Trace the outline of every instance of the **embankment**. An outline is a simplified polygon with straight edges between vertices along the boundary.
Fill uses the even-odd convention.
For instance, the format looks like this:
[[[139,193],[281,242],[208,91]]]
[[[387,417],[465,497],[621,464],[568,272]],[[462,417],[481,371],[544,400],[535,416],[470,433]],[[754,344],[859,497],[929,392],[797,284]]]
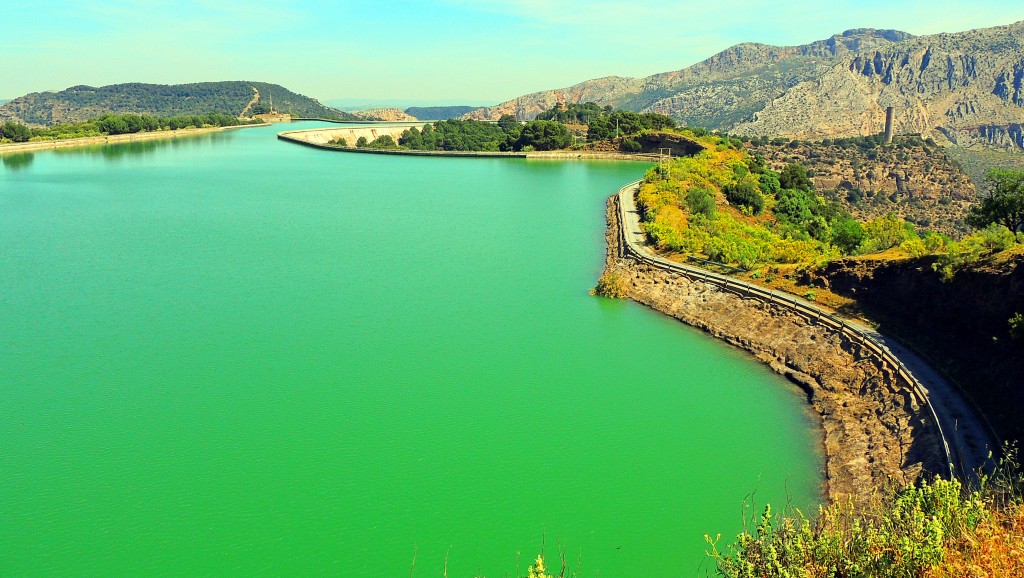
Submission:
[[[151,140],[193,136],[220,131],[265,126],[265,124],[254,124],[223,127],[213,127],[145,132],[126,134],[76,138],[59,140],[20,142],[16,143],[0,143],[0,154],[38,151],[58,148]]]
[[[940,429],[920,391],[902,376],[902,371],[883,358],[858,332],[835,326],[782,303],[755,297],[707,278],[670,271],[642,259],[629,249],[620,204],[620,195],[613,196],[607,206],[607,254],[605,275],[617,276],[628,297],[703,330],[749,352],[803,389],[813,410],[820,418],[825,461],[825,490],[829,500],[868,499],[873,492],[893,481],[902,484],[914,483],[925,471],[949,476],[948,459]]]
[[[393,138],[396,142],[403,132],[411,128],[420,128],[429,123],[421,122],[412,122],[370,126],[357,126],[353,127],[341,126],[337,128],[323,128],[287,131],[278,134],[278,138],[302,144],[320,147],[326,147],[330,142],[343,137],[352,148],[360,137],[364,137],[368,141],[372,141],[381,136],[387,135]]]

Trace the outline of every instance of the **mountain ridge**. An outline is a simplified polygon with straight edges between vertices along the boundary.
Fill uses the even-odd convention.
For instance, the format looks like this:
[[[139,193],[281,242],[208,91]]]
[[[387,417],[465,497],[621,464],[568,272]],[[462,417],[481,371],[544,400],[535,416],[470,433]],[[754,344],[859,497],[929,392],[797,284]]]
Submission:
[[[78,85],[59,91],[30,93],[14,99],[0,106],[0,121],[14,121],[33,126],[48,126],[63,122],[78,122],[109,113],[133,113],[167,117],[185,114],[218,113],[238,116],[254,98],[254,88],[260,92],[259,104],[248,111],[253,114],[269,111],[271,101],[275,110],[300,116],[334,119],[353,119],[351,115],[324,105],[315,99],[291,91],[277,84],[247,81],[219,81],[171,85],[143,83],[123,83],[98,87]]]
[[[600,105],[668,115],[683,123],[738,134],[781,136],[804,139],[865,136],[883,131],[886,106],[894,106],[896,133],[929,135],[944,143],[1024,150],[1024,87],[1024,21],[1001,26],[921,36],[891,29],[855,28],[804,45],[778,46],[749,42],[737,44],[688,67],[640,78],[608,77],[589,80],[564,88],[532,93],[468,113],[466,118],[493,120],[506,113],[528,120],[559,102],[579,103],[591,101]]]

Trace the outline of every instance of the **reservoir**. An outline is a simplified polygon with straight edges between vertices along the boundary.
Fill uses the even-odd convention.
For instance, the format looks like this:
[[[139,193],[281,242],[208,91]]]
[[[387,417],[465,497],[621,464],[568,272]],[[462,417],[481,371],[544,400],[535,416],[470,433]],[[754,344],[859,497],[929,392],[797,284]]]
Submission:
[[[396,157],[320,151],[276,140],[276,131],[319,126],[301,123],[169,139],[3,157],[0,172],[0,576],[109,575],[431,577],[455,577],[523,575],[543,545],[555,576],[562,547],[571,573],[590,577],[693,576],[706,569],[704,534],[730,542],[743,525],[743,504],[812,507],[820,500],[821,460],[817,431],[799,390],[745,353],[635,303],[588,296],[604,265],[604,200],[651,165],[625,162]]]

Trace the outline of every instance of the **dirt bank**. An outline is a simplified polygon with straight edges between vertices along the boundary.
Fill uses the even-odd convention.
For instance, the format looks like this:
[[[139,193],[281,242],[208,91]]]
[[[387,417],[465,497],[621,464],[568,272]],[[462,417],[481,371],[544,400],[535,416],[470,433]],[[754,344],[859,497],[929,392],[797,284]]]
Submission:
[[[925,472],[948,472],[937,434],[913,388],[854,337],[800,315],[787,308],[722,290],[716,285],[695,280],[641,262],[624,252],[618,218],[618,194],[608,204],[607,256],[605,273],[620,277],[628,297],[681,320],[745,350],[801,387],[820,420],[825,463],[825,493],[830,500],[842,500],[849,496],[861,501],[891,481],[901,484],[913,483]]]

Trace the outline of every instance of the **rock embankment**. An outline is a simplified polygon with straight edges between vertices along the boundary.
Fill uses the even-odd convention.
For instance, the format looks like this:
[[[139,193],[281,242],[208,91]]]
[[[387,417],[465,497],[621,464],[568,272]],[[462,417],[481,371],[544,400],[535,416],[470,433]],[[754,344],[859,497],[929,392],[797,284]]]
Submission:
[[[944,462],[937,433],[913,388],[854,337],[810,320],[778,304],[771,304],[726,291],[713,284],[702,282],[646,264],[628,255],[623,246],[618,217],[618,194],[608,204],[607,254],[605,275],[617,277],[628,297],[703,330],[745,350],[801,387],[820,420],[825,463],[825,493],[832,502],[850,497],[858,501],[869,499],[873,491],[890,483],[911,484],[926,472],[943,472]]]

